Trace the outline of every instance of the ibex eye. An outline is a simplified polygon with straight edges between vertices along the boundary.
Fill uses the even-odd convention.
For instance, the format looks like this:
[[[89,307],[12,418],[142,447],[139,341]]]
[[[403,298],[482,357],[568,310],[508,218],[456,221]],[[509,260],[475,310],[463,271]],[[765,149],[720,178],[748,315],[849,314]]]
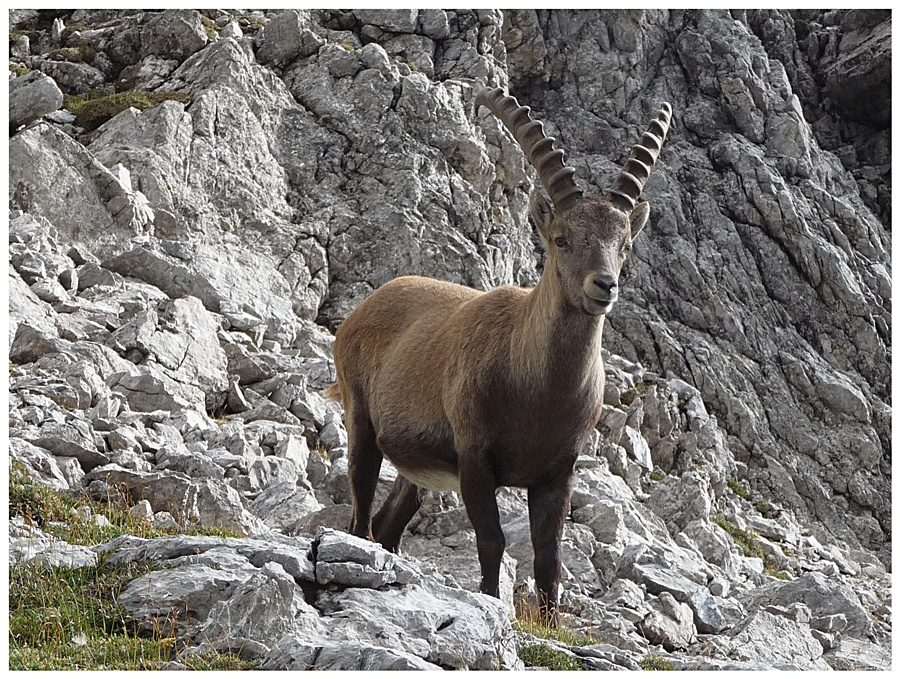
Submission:
[[[567,242],[565,238],[561,236],[559,236],[554,239],[554,242],[556,246],[561,248],[566,246]]]

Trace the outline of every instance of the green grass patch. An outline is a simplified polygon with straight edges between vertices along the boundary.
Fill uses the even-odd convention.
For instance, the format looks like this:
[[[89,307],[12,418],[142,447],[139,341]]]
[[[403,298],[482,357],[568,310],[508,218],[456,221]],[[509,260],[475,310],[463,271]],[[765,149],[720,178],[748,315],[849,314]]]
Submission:
[[[759,541],[754,532],[741,529],[735,524],[728,520],[720,513],[712,517],[712,521],[728,533],[741,548],[746,556],[751,557],[756,557],[765,560],[765,554]]]
[[[596,643],[591,637],[574,631],[563,626],[554,627],[538,620],[535,616],[521,614],[513,624],[514,629],[541,638],[555,641],[572,646],[584,646]]]
[[[200,13],[199,18],[207,37],[210,42],[215,41],[218,37],[219,33],[218,28],[214,20]]]
[[[250,35],[254,35],[265,27],[266,22],[254,16],[248,15],[241,15],[236,18],[237,22],[243,33]]]
[[[518,650],[519,657],[527,667],[544,667],[553,670],[567,670],[572,671],[583,670],[582,663],[578,660],[570,657],[561,651],[543,643],[527,644]]]
[[[666,478],[666,473],[657,468],[650,472],[649,477],[651,481],[658,482]]]
[[[48,58],[52,60],[91,64],[96,57],[96,52],[89,42],[85,40],[78,40],[76,45],[59,48],[54,50],[48,54]]]
[[[210,654],[180,658],[176,656],[176,641],[172,630],[158,629],[151,634],[139,633],[117,601],[118,595],[127,584],[151,570],[147,564],[110,565],[102,560],[96,565],[82,568],[54,567],[32,564],[11,566],[9,580],[9,669],[14,670],[135,670],[151,668],[157,663],[176,660],[192,670],[252,669],[256,666],[229,655]],[[21,463],[13,462],[9,478],[9,517],[22,517],[26,523],[73,544],[92,545],[103,543],[124,534],[151,538],[187,532],[173,529],[161,530],[127,512],[132,503],[126,493],[115,492],[104,503],[56,491],[30,478]],[[105,527],[96,526],[92,518],[75,513],[84,506],[90,508],[92,514],[104,514],[112,525]],[[233,537],[236,533],[218,528],[192,527],[189,533]]]
[[[183,92],[148,92],[126,91],[108,95],[94,91],[83,96],[65,95],[64,100],[64,107],[76,115],[76,124],[89,132],[94,130],[123,111],[133,107],[139,110],[145,110],[153,107],[165,101],[172,100],[187,104],[191,103],[191,97]]]
[[[97,566],[81,568],[51,568],[33,565],[17,566],[10,569],[9,603],[10,607],[10,669],[103,669],[112,662],[121,667],[124,659],[121,655],[141,651],[139,658],[147,651],[128,630],[128,623],[123,611],[115,602],[119,592],[129,582],[147,572],[147,567],[133,564],[128,566]],[[112,646],[109,642],[114,637],[120,637],[120,643]],[[156,648],[152,656],[161,658],[161,649]]]
[[[729,476],[726,480],[727,486],[731,489],[734,494],[745,500],[749,498],[749,492],[741,482]]]
[[[777,518],[781,513],[779,509],[766,500],[760,500],[754,504],[754,508],[765,518],[772,519]]]
[[[570,646],[585,646],[597,643],[590,636],[574,631],[567,626],[561,615],[557,625],[552,625],[541,619],[536,605],[526,597],[516,601],[516,619],[513,624],[514,629],[538,638],[561,643]],[[548,644],[538,642],[524,644],[518,648],[518,656],[528,667],[544,667],[555,670],[583,670],[582,663]]]
[[[769,561],[765,561],[764,569],[764,573],[770,576],[780,580],[789,580],[790,578],[783,571],[778,569],[774,564]]]
[[[70,544],[89,546],[105,543],[123,535],[130,535],[143,538],[163,537],[187,532],[197,535],[208,535],[222,537],[241,537],[236,532],[221,528],[206,526],[192,526],[189,532],[178,528],[164,529],[157,528],[150,523],[128,513],[128,509],[136,503],[126,492],[115,489],[102,503],[84,497],[56,491],[30,478],[25,472],[21,463],[14,462],[9,475],[9,517],[21,516],[27,524],[40,528],[45,533],[64,540]],[[102,514],[110,521],[110,526],[98,526],[91,517],[76,512],[83,507],[89,507],[91,515]]]
[[[116,603],[118,595],[130,581],[148,572],[147,564],[110,565],[101,563],[95,566],[80,568],[51,568],[36,565],[16,566],[10,569],[9,597],[10,615],[9,640],[9,670],[138,670],[151,668],[154,664],[176,660],[186,665],[187,669],[252,669],[256,666],[229,655],[209,654],[181,659],[176,654],[176,637],[163,628],[148,636],[139,634],[123,608]]]
[[[32,41],[37,40],[39,36],[36,31],[26,30],[10,30],[9,33],[9,43],[11,46],[17,42],[21,37],[26,36]]]
[[[620,398],[621,403],[627,407],[631,405],[636,399],[642,397],[646,394],[647,388],[645,382],[638,382],[634,386],[623,392]]]
[[[673,663],[670,661],[657,655],[651,653],[639,661],[639,664],[642,670],[649,671],[673,671],[676,669]]]
[[[80,33],[91,30],[91,27],[85,24],[79,23],[71,23],[66,25],[62,33],[61,41],[65,44],[74,33]]]

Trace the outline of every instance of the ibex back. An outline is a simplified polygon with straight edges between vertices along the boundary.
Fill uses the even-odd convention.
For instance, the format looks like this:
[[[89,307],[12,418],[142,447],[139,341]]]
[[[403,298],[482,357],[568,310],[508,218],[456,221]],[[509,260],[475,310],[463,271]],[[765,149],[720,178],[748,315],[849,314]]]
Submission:
[[[672,109],[665,103],[607,193],[601,197],[583,197],[554,142],[515,100],[498,89],[481,91],[475,102],[490,109],[514,135],[550,195],[549,201],[536,191],[531,204],[531,213],[548,254],[541,279],[532,290],[505,286],[487,292],[416,276],[401,277],[381,287],[348,316],[336,334],[335,353],[338,380],[328,395],[343,401],[349,438],[349,476],[354,501],[350,533],[374,539],[390,550],[397,550],[403,530],[422,503],[422,489],[459,491],[476,535],[482,591],[498,597],[500,564],[505,544],[494,493],[499,485],[527,488],[535,577],[542,615],[555,620],[561,570],[560,544],[571,491],[574,463],[599,419],[604,388],[604,371],[600,350],[604,316],[617,300],[619,275],[632,241],[648,220],[649,204],[637,201],[668,130]],[[372,505],[382,457],[386,456],[401,473],[383,507],[372,517]]]

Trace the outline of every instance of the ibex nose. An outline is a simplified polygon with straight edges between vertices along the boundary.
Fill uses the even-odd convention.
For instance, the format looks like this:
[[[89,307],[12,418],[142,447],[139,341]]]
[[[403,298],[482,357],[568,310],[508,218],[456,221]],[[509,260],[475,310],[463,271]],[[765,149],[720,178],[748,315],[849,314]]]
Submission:
[[[616,300],[618,283],[617,277],[608,274],[600,273],[594,273],[587,276],[584,283],[584,290],[587,295],[595,300],[605,302],[611,302]]]

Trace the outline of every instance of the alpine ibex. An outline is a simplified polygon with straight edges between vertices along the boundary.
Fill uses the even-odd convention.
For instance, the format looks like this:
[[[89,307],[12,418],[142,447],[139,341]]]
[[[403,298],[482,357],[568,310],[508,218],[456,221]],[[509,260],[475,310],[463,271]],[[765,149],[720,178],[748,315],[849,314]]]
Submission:
[[[389,550],[398,548],[403,531],[423,501],[422,489],[459,491],[475,532],[481,571],[481,591],[498,597],[499,570],[505,543],[494,493],[500,485],[527,488],[535,577],[542,615],[555,620],[560,573],[560,544],[571,492],[574,463],[599,420],[604,389],[604,370],[600,349],[604,317],[618,297],[618,277],[633,239],[648,221],[649,205],[637,200],[660,151],[670,123],[672,107],[666,102],[632,153],[611,189],[602,197],[584,197],[574,182],[573,172],[528,109],[499,89],[480,91],[474,102],[491,110],[512,133],[548,191],[550,202],[536,191],[530,209],[547,254],[541,279],[533,289],[505,286],[486,292],[423,277],[405,276],[383,285],[353,311],[338,329],[334,349],[338,380],[327,393],[344,404],[349,441],[349,475],[353,498],[351,534],[376,540]],[[385,504],[372,518],[372,505],[383,455],[401,472]]]

